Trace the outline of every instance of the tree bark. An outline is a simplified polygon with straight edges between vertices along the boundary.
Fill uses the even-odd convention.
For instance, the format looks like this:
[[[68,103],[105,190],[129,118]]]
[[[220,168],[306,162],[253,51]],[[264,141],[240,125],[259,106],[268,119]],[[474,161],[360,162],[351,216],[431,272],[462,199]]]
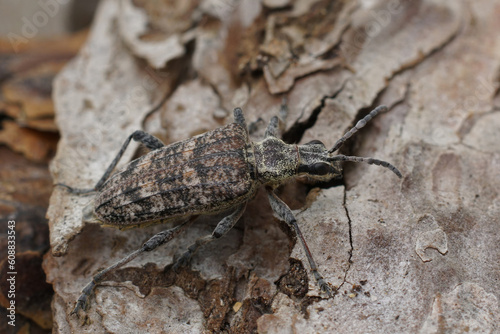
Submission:
[[[282,131],[285,141],[304,143],[316,138],[330,147],[367,112],[382,103],[390,108],[345,143],[342,154],[374,157],[394,163],[403,173],[401,181],[385,168],[346,162],[341,183],[312,185],[299,181],[286,184],[279,194],[292,208],[322,274],[337,290],[336,296],[328,299],[317,287],[299,243],[285,224],[274,218],[264,191],[259,192],[238,224],[226,236],[200,249],[189,266],[176,273],[169,266],[197,237],[210,233],[221,217],[199,217],[189,230],[172,242],[112,273],[91,299],[85,322],[69,314],[80,291],[97,271],[124,257],[165,226],[123,231],[82,224],[82,209],[92,197],[69,194],[65,189],[55,187],[49,210],[52,254],[45,258],[44,268],[56,294],[53,303],[55,332],[168,333],[222,332],[235,333],[453,333],[470,332],[493,333],[499,331],[500,223],[500,104],[499,91],[500,39],[500,5],[493,0],[471,1],[343,1],[283,0],[245,1],[229,0],[177,1],[168,6],[157,2],[105,0],[100,6],[88,40],[78,57],[57,76],[54,95],[61,140],[51,169],[55,180],[79,188],[93,187],[130,133],[141,128],[172,143],[232,122],[232,108],[241,106],[248,123],[277,115],[284,96],[290,111]],[[254,141],[262,137],[265,126],[257,121]],[[135,150],[129,148],[122,159],[121,166],[132,158]],[[165,102],[156,112],[149,112],[164,98]]]

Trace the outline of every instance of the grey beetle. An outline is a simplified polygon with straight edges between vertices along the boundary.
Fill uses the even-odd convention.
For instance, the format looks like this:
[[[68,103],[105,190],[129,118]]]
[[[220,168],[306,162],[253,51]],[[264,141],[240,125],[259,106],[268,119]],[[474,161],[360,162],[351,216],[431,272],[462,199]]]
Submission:
[[[150,251],[171,240],[189,225],[191,216],[216,213],[231,210],[229,215],[219,222],[212,234],[198,238],[176,262],[173,267],[175,271],[179,266],[187,264],[194,252],[201,246],[226,234],[242,216],[247,204],[261,185],[265,186],[271,206],[276,215],[293,228],[303,248],[313,274],[321,290],[332,296],[332,289],[319,272],[291,210],[273,191],[290,178],[305,175],[318,181],[328,181],[341,174],[341,161],[362,162],[386,167],[401,177],[399,170],[388,162],[375,159],[332,154],[349,138],[380,112],[388,110],[385,106],[379,106],[362,119],[329,150],[318,140],[303,145],[287,144],[278,138],[278,117],[273,117],[265,132],[265,138],[259,142],[250,141],[247,127],[241,108],[234,109],[235,122],[189,139],[165,146],[159,139],[143,131],[136,131],[128,137],[117,155],[100,180],[93,189],[75,189],[64,184],[56,184],[67,188],[70,192],[79,194],[97,192],[96,196],[84,210],[84,221],[120,228],[140,227],[172,221],[181,222],[175,227],[158,233],[145,242],[142,247],[111,266],[99,272],[84,288],[71,314],[78,313],[79,309],[85,309],[89,298],[95,286],[104,280],[106,274],[130,261],[142,253]],[[127,164],[110,177],[113,170],[132,139],[145,145],[151,152]]]

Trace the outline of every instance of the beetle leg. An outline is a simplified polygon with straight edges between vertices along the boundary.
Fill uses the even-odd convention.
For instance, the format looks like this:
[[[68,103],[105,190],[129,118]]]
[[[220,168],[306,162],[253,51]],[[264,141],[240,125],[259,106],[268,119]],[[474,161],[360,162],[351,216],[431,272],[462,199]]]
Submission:
[[[149,252],[170,241],[186,228],[190,225],[188,224],[194,220],[192,219],[187,219],[187,220],[176,226],[170,229],[162,231],[156,234],[143,244],[141,248],[129,254],[114,264],[97,273],[87,285],[83,288],[82,292],[77,301],[75,307],[71,313],[72,314],[77,314],[81,308],[85,311],[88,301],[88,299],[92,293],[96,285],[97,285],[104,280],[106,275],[111,271],[121,267],[131,261],[144,252]]]
[[[273,116],[271,119],[269,124],[265,132],[265,137],[278,137],[279,133],[279,120],[277,116]]]
[[[73,188],[67,185],[60,183],[54,185],[62,186],[68,189],[70,193],[79,194],[83,194],[98,191],[103,184],[107,180],[125,151],[129,144],[132,139],[143,144],[145,146],[151,150],[155,150],[165,146],[163,142],[157,138],[150,134],[141,130],[137,130],[129,136],[125,141],[120,150],[101,178],[95,186],[91,189],[79,189]]]
[[[279,118],[283,125],[284,126],[286,126],[286,122],[288,117],[288,113],[287,96],[283,97],[281,107],[280,106]]]
[[[281,200],[274,192],[274,190],[270,188],[266,188],[268,195],[269,200],[272,208],[275,213],[290,226],[293,228],[297,236],[301,243],[313,274],[321,290],[326,293],[332,298],[335,293],[329,284],[325,281],[323,277],[319,272],[316,264],[304,238],[297,224],[296,219],[288,205]]]
[[[173,266],[174,271],[178,271],[179,268],[188,264],[192,256],[200,246],[202,246],[212,241],[221,237],[231,230],[236,223],[240,218],[245,210],[246,206],[246,203],[242,203],[244,204],[239,205],[235,211],[228,216],[222,219],[218,224],[212,233],[206,236],[199,238],[189,247],[187,251],[183,253]]]
[[[280,128],[280,120],[283,125],[285,124],[288,113],[287,101],[286,97],[284,97],[280,108],[279,117],[277,116],[272,117],[268,126],[265,132],[265,137],[279,137],[280,131],[280,130],[284,130]]]
[[[240,108],[235,108],[233,111],[233,112],[235,123],[237,123],[241,125],[246,129],[247,129],[246,121],[245,120],[242,109]]]

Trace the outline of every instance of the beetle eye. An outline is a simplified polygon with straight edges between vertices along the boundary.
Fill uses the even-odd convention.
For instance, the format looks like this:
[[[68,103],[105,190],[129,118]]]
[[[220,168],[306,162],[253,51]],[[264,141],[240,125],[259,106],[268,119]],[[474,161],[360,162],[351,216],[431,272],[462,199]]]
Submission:
[[[309,167],[312,174],[319,175],[325,175],[329,173],[330,171],[330,165],[326,163],[318,162],[320,163],[315,163]]]
[[[313,140],[309,142],[304,145],[320,145],[324,147],[326,146],[319,140]]]

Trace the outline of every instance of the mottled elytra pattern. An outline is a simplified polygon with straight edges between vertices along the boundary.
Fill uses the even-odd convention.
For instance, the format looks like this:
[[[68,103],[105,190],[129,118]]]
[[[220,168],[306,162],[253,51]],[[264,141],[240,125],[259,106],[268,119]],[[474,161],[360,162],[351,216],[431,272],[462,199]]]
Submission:
[[[95,201],[95,216],[102,222],[122,227],[181,216],[220,211],[245,201],[254,194],[257,188],[253,180],[254,168],[247,151],[252,149],[248,142],[247,131],[239,124],[233,123],[226,126],[186,140],[155,150],[124,167],[111,177],[103,186]]]
[[[97,192],[95,199],[84,211],[84,220],[122,228],[160,223],[172,220],[181,221],[176,227],[158,233],[144,243],[142,247],[121,260],[98,273],[84,288],[72,313],[84,309],[95,286],[105,279],[107,273],[124,265],[142,253],[151,251],[171,240],[188,226],[190,216],[213,213],[225,210],[232,211],[221,220],[211,234],[198,238],[174,264],[174,270],[186,264],[199,247],[226,234],[237,222],[245,210],[247,202],[252,198],[259,186],[264,185],[273,211],[292,228],[303,248],[312,273],[321,289],[330,296],[335,295],[332,287],[322,277],[291,210],[274,192],[279,185],[294,177],[304,175],[319,181],[328,181],[341,174],[340,161],[361,162],[383,166],[401,177],[399,170],[390,163],[376,159],[337,155],[333,152],[341,147],[345,140],[365,126],[366,122],[388,108],[380,106],[360,121],[329,150],[321,142],[316,140],[303,145],[287,144],[278,138],[278,118],[273,116],[266,130],[264,140],[250,143],[244,117],[241,108],[234,109],[234,123],[187,140],[166,146],[158,139],[140,130],[136,131],[127,138],[116,157],[93,189],[74,189],[61,183],[73,193]],[[140,142],[153,151],[148,154],[131,162],[109,178],[109,176],[132,139]]]

